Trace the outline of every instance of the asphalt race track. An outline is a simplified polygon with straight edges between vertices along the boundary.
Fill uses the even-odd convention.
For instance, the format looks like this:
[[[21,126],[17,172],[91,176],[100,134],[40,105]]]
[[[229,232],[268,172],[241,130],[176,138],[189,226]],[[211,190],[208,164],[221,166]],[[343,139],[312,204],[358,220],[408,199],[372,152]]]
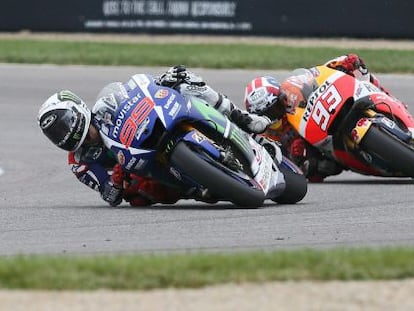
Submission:
[[[341,246],[414,245],[414,182],[410,179],[393,179],[368,177],[350,173],[328,178],[324,184],[310,184],[308,194],[301,203],[294,205],[279,205],[269,202],[262,209],[235,209],[229,204],[210,205],[193,201],[180,201],[174,206],[159,206],[144,208],[108,208],[99,195],[77,181],[67,167],[65,152],[57,149],[42,135],[36,124],[37,111],[41,103],[54,92],[63,89],[71,89],[83,97],[91,105],[100,87],[109,82],[116,80],[124,81],[131,75],[138,72],[159,73],[166,68],[99,67],[35,65],[10,65],[2,64],[0,70],[0,255],[43,253],[59,254],[68,253],[91,253],[218,250],[261,249],[282,249],[300,247],[322,248]],[[198,70],[214,88],[221,90],[236,102],[241,102],[245,84],[256,75],[273,72],[255,71]],[[410,110],[414,114],[414,76],[402,75],[379,75],[380,79],[395,95],[411,105]],[[287,73],[279,73],[280,78]]]

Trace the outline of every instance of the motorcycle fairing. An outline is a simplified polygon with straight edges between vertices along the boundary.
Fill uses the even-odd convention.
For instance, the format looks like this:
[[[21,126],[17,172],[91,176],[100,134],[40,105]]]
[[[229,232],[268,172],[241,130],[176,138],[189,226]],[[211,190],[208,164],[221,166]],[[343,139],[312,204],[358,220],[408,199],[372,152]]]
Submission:
[[[414,121],[413,117],[409,112],[406,105],[400,101],[396,99],[389,96],[383,95],[385,94],[381,92],[379,93],[370,94],[370,98],[373,103],[375,103],[375,110],[383,113],[386,115],[390,115],[396,118],[401,121],[411,134],[411,138],[414,139]]]
[[[109,131],[103,135],[104,144],[116,155],[118,162],[128,171],[146,176],[156,168],[157,157],[160,153],[159,148],[167,148],[181,139],[183,134],[185,139],[197,144],[197,137],[191,129],[200,128],[215,134],[221,135],[222,139],[227,139],[242,154],[249,166],[250,174],[254,177],[260,169],[260,164],[255,160],[256,154],[252,149],[248,134],[244,132],[232,123],[222,114],[202,100],[195,98],[186,98],[174,90],[156,85],[151,76],[139,74],[132,77],[124,86],[127,93],[126,100],[120,103],[115,113],[113,125],[109,127]],[[214,145],[203,139],[199,145],[215,158],[218,158],[219,152]],[[181,135],[176,129],[183,123],[187,124]],[[165,137],[164,144],[159,145]],[[168,153],[167,149],[163,151]]]
[[[185,141],[188,143],[198,147],[206,151],[211,156],[217,160],[220,159],[220,152],[210,139],[203,134],[197,130],[194,129],[183,136],[181,140]]]
[[[301,136],[306,138],[311,144],[317,144],[323,140],[328,136],[328,131],[330,126],[346,101],[341,94],[350,92],[353,93],[353,89],[349,90],[349,88],[353,88],[355,84],[353,78],[339,71],[326,68],[326,71],[331,75],[323,74],[315,78],[319,86],[311,95],[308,100],[305,108],[296,108],[297,112],[293,115],[287,114],[288,122],[295,127]],[[329,77],[323,82],[322,77],[327,76]]]

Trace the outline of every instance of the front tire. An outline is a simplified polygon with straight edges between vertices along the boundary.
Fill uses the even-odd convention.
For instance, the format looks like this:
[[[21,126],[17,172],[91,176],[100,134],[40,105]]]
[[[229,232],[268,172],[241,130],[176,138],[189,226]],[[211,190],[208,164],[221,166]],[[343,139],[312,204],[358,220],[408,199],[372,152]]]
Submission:
[[[390,169],[398,173],[401,173],[408,177],[414,177],[414,149],[398,139],[374,126],[371,126],[363,138],[360,144],[361,149],[369,153],[382,159]]]
[[[290,169],[281,165],[279,168],[283,174],[285,179],[286,187],[283,193],[279,196],[271,200],[281,204],[294,204],[302,200],[305,196],[307,192],[307,187],[308,183],[306,178],[303,174],[299,174],[294,172]]]
[[[183,174],[188,176],[192,179],[206,188],[212,196],[220,200],[229,201],[238,206],[245,207],[262,207],[265,197],[263,190],[250,187],[249,186],[238,181],[227,174],[222,170],[207,161],[198,155],[196,150],[192,150],[185,142],[179,142],[175,147],[171,155],[171,164]]]

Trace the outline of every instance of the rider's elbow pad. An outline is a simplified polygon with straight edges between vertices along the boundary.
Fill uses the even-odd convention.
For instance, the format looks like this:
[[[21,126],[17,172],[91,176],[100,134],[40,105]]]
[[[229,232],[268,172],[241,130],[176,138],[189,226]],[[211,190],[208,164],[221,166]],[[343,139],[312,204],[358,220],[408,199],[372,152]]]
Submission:
[[[231,113],[235,108],[234,104],[225,96],[221,94],[218,94],[219,98],[214,107],[220,112],[227,116],[230,116]]]

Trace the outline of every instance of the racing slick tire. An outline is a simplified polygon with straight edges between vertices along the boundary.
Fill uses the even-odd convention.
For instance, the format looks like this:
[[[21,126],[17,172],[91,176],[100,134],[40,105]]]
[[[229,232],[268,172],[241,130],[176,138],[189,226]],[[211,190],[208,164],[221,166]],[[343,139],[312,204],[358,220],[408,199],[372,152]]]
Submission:
[[[254,188],[245,183],[237,180],[225,172],[225,168],[218,162],[215,166],[215,162],[211,157],[211,160],[206,160],[207,154],[200,155],[197,150],[193,150],[184,142],[179,142],[172,152],[170,160],[173,167],[177,168],[181,173],[188,176],[195,181],[205,187],[210,195],[217,199],[231,202],[237,206],[242,207],[248,207],[255,208],[263,206],[265,195],[261,189]]]
[[[374,126],[371,126],[363,138],[360,144],[361,149],[374,156],[381,158],[388,166],[390,168],[396,172],[402,173],[405,176],[414,178],[414,146],[411,146],[398,139],[392,135]]]
[[[308,182],[305,176],[302,174],[297,173],[286,167],[280,165],[279,170],[283,173],[286,185],[284,192],[278,197],[271,199],[275,202],[282,204],[294,204],[302,200],[305,196],[307,192],[307,188]]]

